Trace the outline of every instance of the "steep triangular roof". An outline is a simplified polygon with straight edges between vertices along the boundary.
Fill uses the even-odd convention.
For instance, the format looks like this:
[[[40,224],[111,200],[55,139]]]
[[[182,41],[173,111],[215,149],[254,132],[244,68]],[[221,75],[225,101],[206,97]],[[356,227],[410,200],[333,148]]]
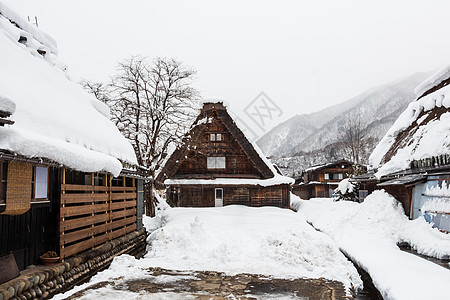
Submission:
[[[450,66],[446,66],[434,74],[418,86],[415,91],[418,97],[415,101],[411,102],[407,108],[399,117],[374,150],[370,158],[371,167],[379,168],[376,174],[379,177],[391,173],[407,169],[414,165],[421,164],[420,161],[427,160],[432,161],[429,166],[450,163],[447,158],[450,154],[450,86],[448,85],[450,81]]]
[[[352,165],[353,165],[353,163],[347,160],[343,159],[339,160],[337,160],[335,161],[322,164],[315,165],[308,168],[304,170],[304,172],[315,171],[321,170],[322,169],[327,168],[333,165],[345,163]]]
[[[0,108],[5,115],[12,114],[9,118],[14,124],[0,127],[0,150],[6,150],[30,158],[44,158],[78,171],[91,172],[106,171],[118,176],[122,168],[122,162],[133,165],[138,165],[132,146],[120,133],[116,127],[109,119],[109,108],[82,89],[80,85],[70,80],[65,65],[58,60],[55,40],[16,14],[0,1]]]
[[[190,148],[190,144],[204,131],[207,123],[214,117],[218,118],[223,123],[240,147],[252,165],[259,173],[261,179],[269,179],[279,175],[274,167],[263,154],[259,148],[254,144],[250,142],[229,114],[225,106],[220,102],[216,103],[205,103],[199,115],[193,124],[190,131],[183,140],[182,144],[174,151],[167,161],[162,170],[157,177],[157,181],[162,182],[176,173],[181,162]]]

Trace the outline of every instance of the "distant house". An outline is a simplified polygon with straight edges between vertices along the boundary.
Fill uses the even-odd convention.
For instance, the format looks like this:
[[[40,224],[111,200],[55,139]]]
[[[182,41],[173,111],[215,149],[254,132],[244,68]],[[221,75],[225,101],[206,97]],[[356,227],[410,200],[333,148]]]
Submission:
[[[406,214],[411,220],[423,215],[441,230],[450,231],[450,192],[447,186],[450,180],[450,66],[443,68],[421,84],[415,90],[417,97],[400,116],[377,146],[370,158],[371,164],[375,169],[374,173],[361,176],[355,179],[363,186],[370,191],[383,188],[397,198],[402,204]]]
[[[338,184],[342,179],[347,178],[353,171],[353,165],[350,161],[344,160],[340,160],[329,163],[317,165],[304,170],[299,178],[297,178],[292,188],[292,192],[303,199],[318,198],[329,198],[333,196],[333,192],[337,188]]]
[[[47,35],[0,3],[0,174],[1,178],[0,193],[0,259],[12,253],[19,270],[41,263],[39,257],[47,251],[54,251],[63,261],[97,247],[142,228],[142,198],[143,180],[138,171],[137,161],[132,147],[109,119],[109,108],[85,92],[78,84],[68,79],[66,68],[58,61],[56,43]],[[130,251],[139,245],[134,244],[136,237],[146,234],[141,232],[114,244],[116,248],[106,247],[109,253],[97,251],[95,255],[85,256],[58,270],[60,275],[79,264],[87,263],[90,267],[73,271],[65,280],[76,274],[80,279],[90,271],[100,266],[125,247]],[[75,280],[71,280],[54,286],[54,291]],[[101,261],[87,261],[95,256],[102,257]]]
[[[294,180],[280,175],[255,144],[250,143],[239,127],[231,117],[222,103],[217,103],[205,103],[198,117],[183,141],[182,145],[176,149],[168,159],[164,167],[157,177],[157,181],[165,184],[169,201],[178,206],[187,207],[210,207],[237,204],[252,206],[263,206],[267,205],[290,208],[290,185]]]

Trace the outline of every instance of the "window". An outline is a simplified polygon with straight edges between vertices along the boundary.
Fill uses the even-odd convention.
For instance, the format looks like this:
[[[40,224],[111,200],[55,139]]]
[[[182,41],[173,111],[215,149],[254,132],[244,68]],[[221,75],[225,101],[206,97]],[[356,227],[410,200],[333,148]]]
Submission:
[[[210,136],[210,141],[222,141],[222,134],[218,133],[211,133]]]
[[[4,204],[6,200],[6,196],[7,180],[8,165],[7,162],[4,162],[0,161],[0,174],[1,178],[0,193],[0,204]]]
[[[324,179],[327,180],[331,179],[330,178],[330,174],[326,173],[324,175]]]
[[[67,170],[66,169],[65,176],[65,182],[66,184],[83,185],[90,185],[92,184],[91,173],[85,173],[77,171]]]
[[[47,199],[48,195],[48,168],[46,167],[35,167],[34,174],[34,195],[33,199]]]
[[[111,184],[112,182],[112,186],[120,186],[120,187],[124,186],[124,181],[123,183],[124,177],[113,177]]]
[[[335,174],[334,175],[334,179],[341,180],[343,179],[343,174],[341,173],[337,173]]]
[[[365,199],[368,195],[368,190],[359,190],[359,201],[360,203],[364,202]]]
[[[207,169],[225,169],[226,166],[225,157],[207,157]]]

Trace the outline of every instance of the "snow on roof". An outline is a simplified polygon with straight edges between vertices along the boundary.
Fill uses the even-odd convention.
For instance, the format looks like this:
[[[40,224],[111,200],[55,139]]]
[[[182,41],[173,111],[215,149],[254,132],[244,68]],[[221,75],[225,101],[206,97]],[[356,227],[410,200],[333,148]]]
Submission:
[[[345,160],[336,160],[338,161],[329,162],[312,166],[304,170],[304,172],[307,172],[323,168],[329,166],[337,164],[341,164],[346,163],[353,164],[349,161]]]
[[[236,125],[242,133],[246,139],[251,145],[261,159],[274,175],[274,177],[272,178],[274,182],[281,182],[279,183],[274,183],[269,185],[271,185],[284,183],[285,184],[291,184],[295,182],[295,180],[289,177],[278,174],[278,173],[275,167],[271,161],[266,157],[255,141],[251,141],[251,140],[245,131],[241,130],[240,124],[237,123],[235,118],[229,113],[228,114],[232,120]],[[228,107],[222,103],[222,105],[226,108]]]
[[[304,170],[304,172],[308,172],[311,171],[325,167],[331,163],[324,163],[326,164],[321,164],[310,167]]]
[[[375,174],[378,178],[384,175],[395,172],[408,169],[411,162],[412,161],[450,153],[450,86],[444,86],[438,90],[410,103],[406,109],[398,118],[371,154],[369,160],[372,167],[379,167],[379,171]],[[401,146],[395,145],[398,136],[411,126],[415,130],[411,130],[411,136],[407,136],[401,143]],[[438,117],[434,117],[431,112],[443,107],[446,110]],[[387,153],[393,150],[397,152],[386,162],[383,161]],[[424,122],[427,118],[428,122]]]
[[[449,78],[450,78],[450,65],[447,65],[438,70],[438,71],[431,76],[416,87],[414,91],[417,97],[419,97],[432,88],[438,85],[443,81]]]
[[[255,151],[257,156],[268,169],[268,174],[272,173],[273,177],[265,179],[234,179],[234,181],[222,178],[220,178],[220,183],[217,183],[219,179],[213,179],[217,181],[213,182],[211,179],[179,180],[165,180],[164,184],[232,184],[255,185],[265,186],[283,184],[290,184],[294,183],[294,179],[279,174],[273,164],[266,157],[258,146],[247,137],[245,132],[241,130],[239,125],[235,118],[227,111],[227,106],[220,102],[212,102],[209,100],[203,102],[204,106],[202,111],[211,109],[213,108],[225,113],[219,113],[218,118],[222,120],[226,125],[236,129],[235,134],[240,135],[241,132],[245,140],[237,136],[235,137],[238,143],[244,143],[248,142],[254,151],[249,150],[255,159]],[[211,123],[213,118],[210,116],[205,116],[202,118],[198,117],[191,127],[191,129],[202,124]],[[166,168],[166,164],[170,158],[163,164]],[[255,163],[262,165],[259,161]],[[232,130],[229,128],[232,134],[233,134]],[[243,144],[242,147],[246,148]]]
[[[10,115],[14,113],[16,108],[16,106],[14,102],[8,98],[4,97],[0,95],[0,116],[6,114],[6,115]]]
[[[205,179],[166,179],[164,182],[165,185],[256,185],[264,187],[285,184],[290,184],[294,183],[294,179],[277,174],[273,178],[265,179],[259,179],[237,178],[227,178]]]
[[[51,37],[34,26],[34,25],[22,18],[12,10],[4,4],[0,2],[0,15],[9,20],[15,23],[21,29],[23,29],[18,32],[23,33],[27,36],[31,36],[30,35],[44,47],[48,48],[52,53],[56,55],[58,51],[57,50],[57,44],[55,40]]]
[[[77,84],[68,79],[66,68],[61,68],[62,64],[58,63],[56,55],[56,43],[48,36],[18,16],[0,2],[0,106],[10,106],[6,98],[15,103],[16,109],[11,118],[16,124],[0,128],[0,149],[8,150],[27,157],[40,157],[50,159],[75,170],[87,172],[107,171],[117,176],[122,168],[122,162],[137,166],[137,161],[132,147],[108,118],[109,109],[85,91]],[[27,37],[25,41],[20,37]]]

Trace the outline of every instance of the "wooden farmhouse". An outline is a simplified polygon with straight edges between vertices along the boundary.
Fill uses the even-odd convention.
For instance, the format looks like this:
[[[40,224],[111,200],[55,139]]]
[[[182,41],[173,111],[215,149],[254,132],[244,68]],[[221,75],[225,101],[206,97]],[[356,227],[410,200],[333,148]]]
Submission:
[[[415,90],[417,97],[400,116],[374,150],[370,158],[370,162],[375,171],[356,178],[363,188],[370,192],[376,189],[384,189],[402,203],[406,215],[411,219],[415,219],[422,215],[436,227],[450,233],[450,213],[448,209],[450,202],[450,191],[448,187],[450,180],[450,67],[444,67],[418,86]]]
[[[257,147],[249,141],[231,117],[222,103],[205,103],[199,115],[180,147],[178,147],[168,159],[163,169],[158,176],[156,180],[165,184],[169,202],[177,206],[186,207],[210,207],[237,204],[252,206],[276,206],[284,208],[290,208],[290,184],[294,180],[280,175]]]
[[[0,177],[0,293],[6,300],[4,291],[16,299],[25,299],[26,293],[44,298],[71,286],[107,265],[115,255],[122,253],[137,253],[145,247],[145,231],[142,227],[143,206],[142,202],[143,178],[139,173],[133,148],[109,120],[109,111],[107,107],[88,94],[77,84],[68,79],[66,68],[58,61],[56,43],[47,35],[0,3]],[[51,250],[60,258],[58,268],[41,266],[40,256]],[[39,265],[32,269],[25,269],[30,265]]]
[[[337,187],[340,181],[349,177],[349,175],[353,173],[353,165],[350,161],[344,160],[340,160],[334,162],[313,166],[303,171],[300,178],[298,178],[292,188],[292,192],[301,198],[306,200],[312,198],[329,198],[333,197],[334,191]]]

